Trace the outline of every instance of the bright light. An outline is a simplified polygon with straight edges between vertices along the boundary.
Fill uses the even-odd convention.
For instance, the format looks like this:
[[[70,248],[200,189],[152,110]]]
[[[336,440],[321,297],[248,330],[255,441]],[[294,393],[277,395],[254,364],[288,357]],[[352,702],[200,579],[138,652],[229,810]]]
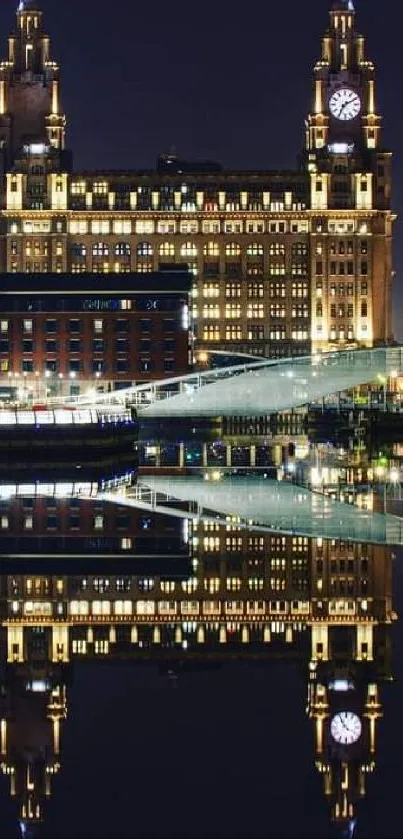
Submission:
[[[392,469],[390,472],[390,478],[391,482],[396,483],[398,483],[400,479],[399,469]]]
[[[45,373],[45,378],[50,378],[51,374],[49,370],[46,370]]]
[[[336,692],[346,692],[350,689],[350,685],[348,681],[344,679],[337,679],[332,682],[329,683],[329,688],[330,690],[334,690]]]
[[[76,377],[76,372],[71,370],[69,375],[71,379],[75,379]]]
[[[186,330],[189,329],[189,307],[185,304],[182,308],[182,328]]]
[[[336,154],[347,154],[354,150],[354,144],[341,143],[335,143],[328,145],[328,152]]]
[[[24,148],[25,152],[29,154],[36,155],[41,155],[45,153],[48,149],[48,148],[45,144],[41,143],[32,143],[34,144],[26,145]]]
[[[46,691],[48,686],[46,682],[43,680],[33,680],[33,681],[29,683],[28,688],[33,692],[42,693]]]

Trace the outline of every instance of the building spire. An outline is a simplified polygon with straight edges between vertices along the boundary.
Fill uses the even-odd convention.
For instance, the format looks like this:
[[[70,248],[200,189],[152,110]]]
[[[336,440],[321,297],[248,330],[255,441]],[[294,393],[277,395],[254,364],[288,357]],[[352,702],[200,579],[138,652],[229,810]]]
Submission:
[[[344,11],[355,12],[354,0],[337,0],[333,4],[332,11]]]
[[[24,11],[28,11],[30,7],[35,5],[36,9],[36,11],[39,11],[39,5],[36,1],[34,5],[32,0],[18,0],[18,4],[17,11],[19,13],[23,13]]]

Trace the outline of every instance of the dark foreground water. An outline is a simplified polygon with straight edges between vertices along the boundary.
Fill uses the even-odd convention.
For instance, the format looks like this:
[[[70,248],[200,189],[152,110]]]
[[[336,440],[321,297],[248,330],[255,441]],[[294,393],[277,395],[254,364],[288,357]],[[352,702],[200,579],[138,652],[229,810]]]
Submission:
[[[78,489],[60,481],[33,490],[27,481],[3,479],[0,491],[0,587],[1,630],[0,713],[1,722],[0,835],[66,837],[323,837],[327,836],[400,837],[402,832],[400,781],[403,769],[403,660],[402,655],[403,551],[384,544],[372,545],[350,539],[332,541],[260,529],[214,509],[187,520],[182,502],[173,504],[172,515],[106,498],[100,482]],[[399,509],[400,459],[363,449],[352,457],[338,448],[338,480],[328,471],[323,482],[336,499],[348,495],[354,480],[369,510]],[[295,473],[303,481],[312,466],[324,465],[324,453],[299,441],[300,453],[290,450],[288,438],[270,463],[282,480]],[[360,725],[359,739],[351,739],[350,722],[342,715],[341,742],[332,733],[333,719],[344,713],[354,714]],[[138,473],[120,480],[126,499],[138,500]],[[210,463],[203,474],[212,482],[224,479]],[[350,486],[344,489],[346,461],[351,465]],[[250,467],[241,473],[245,484],[254,473]],[[152,474],[163,474],[154,462]]]

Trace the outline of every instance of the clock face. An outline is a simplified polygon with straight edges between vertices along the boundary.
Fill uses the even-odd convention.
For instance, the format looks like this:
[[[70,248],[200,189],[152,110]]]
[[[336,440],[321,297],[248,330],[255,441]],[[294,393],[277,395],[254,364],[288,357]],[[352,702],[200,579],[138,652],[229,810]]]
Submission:
[[[344,745],[350,745],[358,741],[362,732],[362,724],[359,718],[355,713],[348,711],[343,711],[336,714],[332,719],[330,728],[333,739],[337,742]]]
[[[340,88],[333,93],[330,99],[329,104],[330,112],[336,119],[344,121],[349,121],[357,117],[361,109],[361,101],[359,96],[355,91],[350,88]]]

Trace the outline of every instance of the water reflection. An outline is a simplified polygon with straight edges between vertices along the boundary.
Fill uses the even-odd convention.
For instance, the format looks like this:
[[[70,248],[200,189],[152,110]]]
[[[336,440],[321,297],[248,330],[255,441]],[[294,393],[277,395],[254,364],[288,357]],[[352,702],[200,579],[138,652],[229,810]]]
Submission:
[[[221,518],[176,517],[108,501],[104,492],[132,492],[138,481],[136,469],[102,476],[71,489],[71,481],[42,484],[42,491],[10,479],[0,492],[0,562],[1,653],[0,726],[1,769],[15,804],[16,818],[24,835],[37,835],[46,816],[46,801],[52,794],[56,775],[62,783],[64,723],[69,712],[69,691],[76,669],[89,661],[143,662],[160,669],[161,676],[180,689],[182,674],[191,667],[219,665],[224,669],[210,672],[210,680],[222,679],[227,662],[260,662],[264,668],[293,658],[300,663],[307,684],[307,726],[311,724],[314,743],[313,761],[322,778],[332,822],[339,831],[352,832],[377,761],[377,726],[383,712],[382,684],[392,678],[391,631],[395,617],[392,600],[392,548],[367,542],[266,532],[246,526],[224,510]],[[276,466],[286,474],[285,462],[297,461],[302,444],[285,439],[281,445],[281,462]],[[357,459],[353,469],[374,469],[375,454],[363,449],[344,453]],[[317,464],[321,449],[307,442],[305,459]],[[153,478],[139,451],[140,481]],[[396,468],[394,451],[389,452],[384,469]],[[253,495],[256,478],[242,475],[244,494],[249,479]],[[355,481],[337,481],[338,498],[345,484],[352,490]],[[266,456],[273,461],[272,445]],[[189,487],[196,474],[189,473]]]

